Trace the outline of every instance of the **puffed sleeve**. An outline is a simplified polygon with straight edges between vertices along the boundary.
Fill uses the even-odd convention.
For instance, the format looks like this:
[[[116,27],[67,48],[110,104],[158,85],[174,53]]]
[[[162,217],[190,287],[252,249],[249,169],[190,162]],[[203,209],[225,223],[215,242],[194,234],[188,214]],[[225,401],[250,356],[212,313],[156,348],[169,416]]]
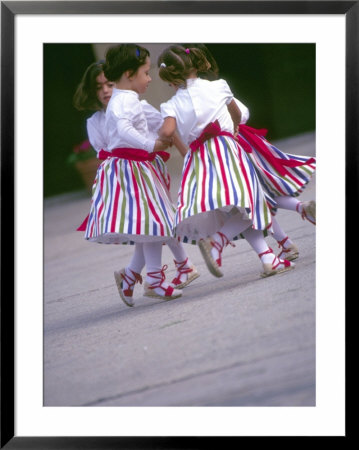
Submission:
[[[248,108],[241,102],[236,98],[234,99],[237,105],[241,112],[241,124],[245,124],[248,120],[250,116],[250,113]]]
[[[94,115],[87,119],[87,130],[88,138],[92,147],[95,149],[97,153],[102,149],[105,149],[105,144],[103,134],[103,130],[100,129],[100,123],[98,119],[96,112]]]
[[[227,106],[232,101],[234,97],[232,92],[228,84],[225,80],[221,79],[214,81],[214,83],[217,83],[220,89],[221,93],[221,95],[225,97]]]
[[[130,146],[134,148],[138,148],[146,150],[151,153],[154,149],[155,139],[149,136],[148,135],[148,129],[145,116],[140,102],[138,99],[132,96],[128,96],[111,112],[116,116],[117,122],[116,120],[117,131]]]
[[[167,117],[171,117],[176,118],[176,114],[174,106],[172,101],[170,100],[166,102],[161,104],[160,107],[161,115],[164,120]]]

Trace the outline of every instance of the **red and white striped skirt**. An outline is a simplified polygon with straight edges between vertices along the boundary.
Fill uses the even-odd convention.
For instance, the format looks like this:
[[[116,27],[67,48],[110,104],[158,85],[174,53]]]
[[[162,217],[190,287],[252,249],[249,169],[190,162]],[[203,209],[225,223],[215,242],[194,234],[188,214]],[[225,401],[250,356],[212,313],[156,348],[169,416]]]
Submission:
[[[136,242],[165,241],[172,237],[172,229],[174,220],[175,208],[170,198],[169,187],[169,180],[166,166],[160,157],[156,156],[155,161],[136,161],[114,157],[110,157],[103,161],[98,170],[92,190],[92,201],[84,238],[94,242],[112,244],[128,244]]]
[[[237,138],[240,144],[247,153],[257,173],[259,179],[263,187],[271,197],[286,196],[297,196],[302,192],[306,185],[310,180],[316,168],[316,160],[312,157],[289,154],[281,151],[264,138],[267,130],[258,130],[245,125],[240,125]]]
[[[174,235],[184,242],[195,242],[202,238],[213,234],[221,228],[233,208],[240,210],[251,221],[253,228],[264,231],[271,228],[271,215],[270,210],[275,204],[271,198],[266,194],[259,180],[256,172],[247,154],[232,137],[225,136],[217,136],[210,139],[201,144],[198,150],[188,152],[185,158],[175,220]]]

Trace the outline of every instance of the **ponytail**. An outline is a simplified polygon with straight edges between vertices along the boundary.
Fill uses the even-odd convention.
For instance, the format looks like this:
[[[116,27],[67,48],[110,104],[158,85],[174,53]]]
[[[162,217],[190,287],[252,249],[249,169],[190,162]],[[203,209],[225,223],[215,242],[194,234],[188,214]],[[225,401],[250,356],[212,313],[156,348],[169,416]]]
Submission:
[[[176,86],[185,87],[187,79],[192,72],[206,72],[210,69],[211,65],[206,58],[204,53],[200,49],[194,48],[186,48],[179,45],[175,45],[169,47],[162,52],[158,59],[159,75],[162,80],[170,83]]]

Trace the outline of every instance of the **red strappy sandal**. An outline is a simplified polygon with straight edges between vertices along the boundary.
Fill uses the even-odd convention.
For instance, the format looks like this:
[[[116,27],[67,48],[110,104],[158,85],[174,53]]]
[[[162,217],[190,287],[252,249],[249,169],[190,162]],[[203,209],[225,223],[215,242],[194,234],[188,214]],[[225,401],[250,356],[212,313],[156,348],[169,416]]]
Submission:
[[[147,276],[154,278],[159,281],[152,283],[145,282],[144,289],[144,295],[148,297],[155,298],[159,298],[167,300],[171,300],[182,296],[182,291],[175,289],[169,284],[165,280],[165,270],[169,267],[165,264],[160,271],[152,272],[147,273]],[[155,289],[159,289],[163,290],[163,294],[161,293],[155,292]],[[164,282],[167,286],[163,286]]]
[[[135,272],[130,269],[131,275],[126,274],[126,269],[124,268],[119,271],[114,271],[114,275],[117,287],[121,298],[126,305],[131,307],[134,306],[134,302],[132,298],[135,284],[138,283],[142,284],[142,276],[138,273]],[[123,289],[123,281],[127,282],[128,287],[127,289]]]
[[[190,267],[185,267],[188,261],[188,258],[182,262],[178,262],[174,260],[174,261],[177,271],[175,278],[172,280],[171,285],[177,289],[181,289],[187,286],[194,280],[199,277],[199,274],[195,266],[193,265]],[[186,279],[182,282],[182,275],[187,275]]]
[[[217,232],[221,238],[221,243],[219,243],[211,238],[211,237],[200,240],[198,244],[199,247],[208,269],[212,275],[222,278],[223,274],[219,268],[222,264],[221,256],[224,246],[225,248],[228,244],[235,248],[235,244],[229,241],[229,240],[222,232]],[[219,252],[219,257],[216,261],[213,257],[211,251],[213,247]]]
[[[281,247],[282,249],[280,253],[276,256],[280,259],[284,254],[285,260],[292,261],[298,258],[299,254],[299,251],[297,247],[294,243],[290,244],[287,248],[284,248],[284,243],[288,240],[288,236],[281,241],[277,241],[279,249]]]
[[[291,270],[295,267],[295,264],[287,260],[282,260],[278,258],[273,254],[274,257],[272,263],[263,263],[262,261],[264,271],[259,275],[262,277],[267,277],[281,273]],[[273,251],[270,247],[268,250],[259,254],[258,255],[260,259],[262,255],[274,253],[273,252]]]
[[[316,225],[316,203],[313,199],[312,201],[301,202],[297,204],[296,209],[299,214],[299,212],[298,208],[301,204],[302,206],[302,212],[300,213],[303,220],[307,220],[314,225]]]

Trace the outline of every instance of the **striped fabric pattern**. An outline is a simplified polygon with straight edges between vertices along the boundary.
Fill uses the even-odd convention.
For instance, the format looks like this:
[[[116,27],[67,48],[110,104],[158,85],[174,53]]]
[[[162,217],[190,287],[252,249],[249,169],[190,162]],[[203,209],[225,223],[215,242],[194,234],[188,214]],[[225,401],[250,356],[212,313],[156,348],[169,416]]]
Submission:
[[[168,190],[169,192],[170,190],[170,183],[171,181],[167,166],[163,159],[159,156],[157,156],[152,163],[154,165],[158,172],[162,181],[165,185]]]
[[[85,233],[85,238],[99,243],[126,244],[136,242],[152,241],[157,239],[164,240],[171,237],[174,218],[175,209],[170,199],[169,192],[165,182],[166,176],[165,166],[161,158],[157,156],[154,162],[138,162],[114,157],[106,159],[98,169],[92,192],[92,200],[88,223]],[[164,171],[160,172],[157,167],[162,167]]]
[[[285,160],[292,160],[302,162],[303,165],[291,168],[289,167],[286,168],[288,173],[283,177],[257,149],[241,135],[244,140],[251,146],[253,152],[247,154],[256,170],[258,177],[267,193],[272,197],[281,196],[298,196],[309,182],[316,168],[316,163],[306,162],[314,158],[307,156],[301,156],[284,153],[268,142],[264,137],[257,135],[267,147],[271,154],[277,158]]]
[[[252,223],[254,228],[260,230],[266,230],[271,227],[271,217],[270,208],[276,204],[264,191],[258,178],[257,174],[246,153],[232,138],[225,136],[219,136],[210,139],[200,146],[198,150],[193,152],[188,152],[185,158],[175,220],[175,235],[181,240],[187,242],[196,241],[200,238],[218,231],[221,222],[218,212],[228,213],[234,206],[243,212]]]

